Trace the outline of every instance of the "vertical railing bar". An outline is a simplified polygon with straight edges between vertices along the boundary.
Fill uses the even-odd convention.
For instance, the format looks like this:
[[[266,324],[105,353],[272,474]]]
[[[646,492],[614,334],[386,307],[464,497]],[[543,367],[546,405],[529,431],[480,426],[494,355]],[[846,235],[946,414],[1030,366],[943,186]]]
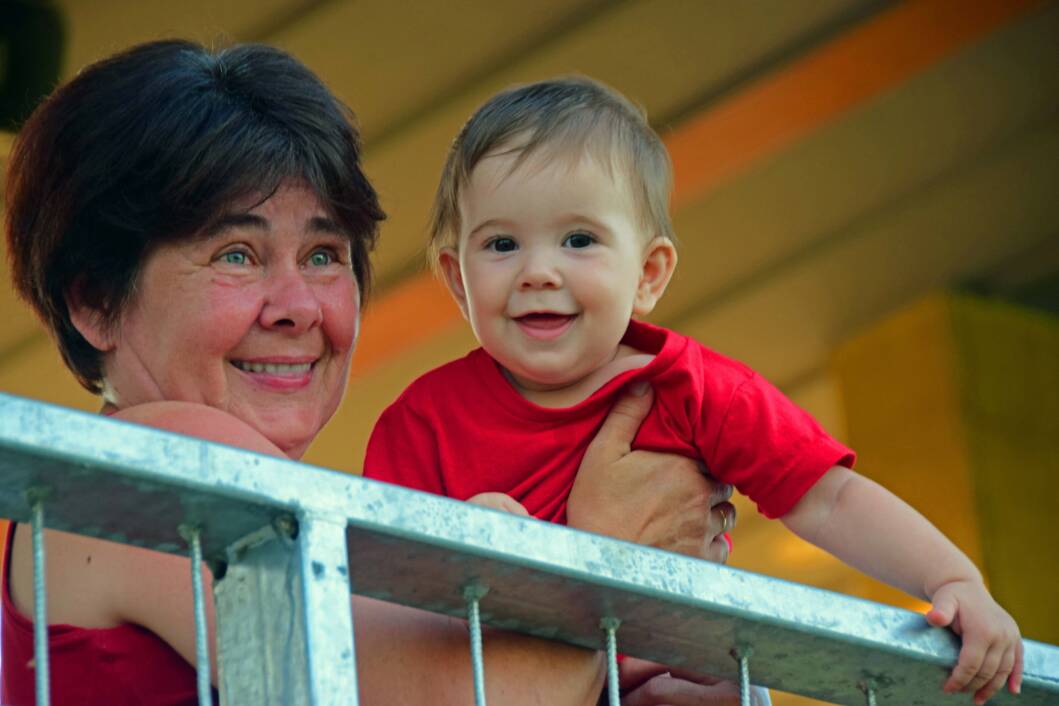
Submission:
[[[203,560],[200,528],[192,526],[182,525],[179,529],[180,533],[189,544],[194,607],[196,658],[196,677],[199,706],[212,706],[210,657],[209,653],[208,632],[203,584],[202,564]]]
[[[484,669],[480,612],[480,599],[488,592],[487,588],[475,583],[465,587],[463,594],[468,606],[468,624],[470,635],[470,640],[475,706],[486,706],[486,699],[484,681]]]
[[[740,706],[750,706],[750,690],[749,665],[749,658],[752,654],[752,649],[748,647],[736,647],[731,653],[738,663],[740,702]]]
[[[34,654],[36,697],[36,706],[50,706],[50,676],[49,663],[46,580],[45,571],[45,551],[43,537],[44,518],[43,501],[43,493],[31,490],[32,516],[31,522],[32,534],[34,602]]]
[[[620,624],[620,619],[608,617],[601,620],[601,626],[606,632],[607,685],[609,706],[620,706],[620,700],[619,679],[617,657],[616,631]]]

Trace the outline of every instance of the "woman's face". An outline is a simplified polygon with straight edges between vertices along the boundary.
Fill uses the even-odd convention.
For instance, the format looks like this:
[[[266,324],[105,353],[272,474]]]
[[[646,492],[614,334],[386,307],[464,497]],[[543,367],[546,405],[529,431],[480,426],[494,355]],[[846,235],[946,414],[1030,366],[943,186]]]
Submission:
[[[284,186],[263,203],[233,210],[199,238],[160,247],[146,261],[132,302],[104,346],[107,397],[119,407],[160,400],[198,402],[224,410],[251,425],[291,457],[299,457],[337,408],[343,394],[358,327],[359,291],[351,266],[349,240],[328,215],[312,191],[296,184]]]

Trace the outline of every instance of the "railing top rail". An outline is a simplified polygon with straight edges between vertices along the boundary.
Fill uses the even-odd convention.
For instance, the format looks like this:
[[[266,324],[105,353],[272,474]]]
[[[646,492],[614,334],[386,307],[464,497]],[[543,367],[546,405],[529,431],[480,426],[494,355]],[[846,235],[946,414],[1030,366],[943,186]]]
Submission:
[[[485,509],[347,475],[6,395],[0,397],[0,516],[26,521],[30,511],[27,489],[48,492],[48,526],[166,551],[184,553],[180,525],[200,526],[204,556],[218,562],[243,539],[285,517],[326,516],[347,521],[350,581],[355,592],[459,616],[466,609],[461,589],[473,582],[489,589],[481,604],[482,619],[495,625],[597,648],[602,645],[599,619],[608,616],[620,618],[619,647],[624,653],[735,677],[736,664],[729,654],[733,647],[752,648],[755,681],[838,703],[863,703],[862,685],[873,684],[879,703],[933,704],[952,703],[939,689],[947,668],[955,659],[958,644],[949,632],[932,628],[916,613]],[[1059,699],[1059,648],[1027,640],[1025,686],[1021,698],[998,694],[995,703],[1046,704]]]

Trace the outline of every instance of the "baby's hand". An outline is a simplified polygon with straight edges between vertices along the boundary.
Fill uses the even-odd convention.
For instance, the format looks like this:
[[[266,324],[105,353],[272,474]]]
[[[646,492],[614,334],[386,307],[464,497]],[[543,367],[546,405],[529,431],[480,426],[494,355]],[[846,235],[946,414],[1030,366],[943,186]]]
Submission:
[[[517,515],[525,516],[529,516],[528,512],[522,504],[505,494],[497,492],[480,493],[468,499],[467,502]]]
[[[1023,663],[1023,648],[1018,627],[1009,614],[999,606],[980,582],[959,580],[945,584],[936,590],[932,598],[933,607],[925,617],[933,626],[948,627],[963,638],[958,663],[943,688],[945,692],[973,691],[975,704],[983,704],[1007,682],[1009,691],[1017,695],[1021,690]]]

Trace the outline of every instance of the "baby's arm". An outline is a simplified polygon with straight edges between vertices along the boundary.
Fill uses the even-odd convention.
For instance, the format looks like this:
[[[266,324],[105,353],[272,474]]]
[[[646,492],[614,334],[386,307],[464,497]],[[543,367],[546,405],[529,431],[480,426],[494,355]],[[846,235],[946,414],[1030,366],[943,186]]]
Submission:
[[[926,619],[935,626],[949,626],[964,639],[958,663],[944,686],[945,691],[975,691],[975,703],[982,704],[1006,682],[1012,694],[1021,691],[1022,647],[1017,624],[991,597],[977,568],[952,542],[913,508],[880,485],[842,466],[832,467],[781,520],[799,536],[862,571],[918,597],[929,599],[934,604]]]
[[[529,513],[523,505],[506,494],[497,492],[483,492],[469,498],[466,502],[509,513],[528,517]]]

